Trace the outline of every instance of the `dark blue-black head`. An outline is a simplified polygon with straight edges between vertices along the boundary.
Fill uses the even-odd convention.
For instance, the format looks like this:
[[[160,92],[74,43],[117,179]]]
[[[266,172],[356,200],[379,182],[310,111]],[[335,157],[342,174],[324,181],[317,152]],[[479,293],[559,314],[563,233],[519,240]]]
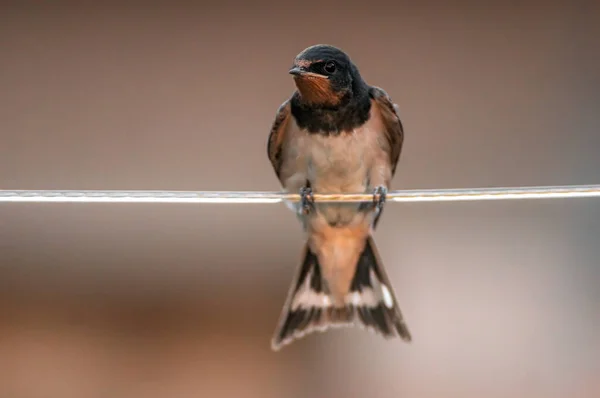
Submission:
[[[347,54],[334,46],[319,44],[307,48],[297,55],[292,68],[289,73],[293,75],[295,83],[303,103],[315,106],[336,106],[352,97],[357,89],[362,87],[363,83],[358,70]]]

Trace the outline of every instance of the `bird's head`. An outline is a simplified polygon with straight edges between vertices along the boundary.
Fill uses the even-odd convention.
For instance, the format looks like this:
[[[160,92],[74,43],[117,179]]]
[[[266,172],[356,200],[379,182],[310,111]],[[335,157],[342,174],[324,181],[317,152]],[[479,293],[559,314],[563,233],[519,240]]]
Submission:
[[[357,69],[346,54],[341,50],[332,46],[323,44],[308,47],[295,57],[294,64],[288,73],[292,74],[302,102],[314,106],[336,107],[344,100],[352,96],[353,82],[360,78]]]

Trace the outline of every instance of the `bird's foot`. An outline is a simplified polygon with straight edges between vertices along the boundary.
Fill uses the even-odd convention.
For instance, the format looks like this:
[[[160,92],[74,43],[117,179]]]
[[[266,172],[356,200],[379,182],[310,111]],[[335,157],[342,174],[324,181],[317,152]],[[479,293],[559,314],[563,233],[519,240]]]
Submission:
[[[373,191],[373,204],[377,213],[380,214],[383,209],[386,200],[387,192],[387,188],[384,186],[377,186]]]
[[[301,214],[306,215],[310,214],[315,208],[315,203],[313,193],[311,187],[302,187],[300,190],[300,198],[301,196],[300,204],[300,208]]]

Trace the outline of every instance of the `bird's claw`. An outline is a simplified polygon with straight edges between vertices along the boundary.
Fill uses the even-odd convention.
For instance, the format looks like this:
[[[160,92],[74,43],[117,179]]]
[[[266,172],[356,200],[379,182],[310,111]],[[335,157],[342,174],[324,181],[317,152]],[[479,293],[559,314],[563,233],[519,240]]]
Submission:
[[[303,215],[307,215],[313,211],[315,207],[313,193],[311,187],[303,187],[300,189],[301,203],[301,212]]]
[[[387,188],[383,186],[377,186],[373,191],[373,203],[376,211],[379,213],[381,212],[384,206],[386,200],[387,192]]]

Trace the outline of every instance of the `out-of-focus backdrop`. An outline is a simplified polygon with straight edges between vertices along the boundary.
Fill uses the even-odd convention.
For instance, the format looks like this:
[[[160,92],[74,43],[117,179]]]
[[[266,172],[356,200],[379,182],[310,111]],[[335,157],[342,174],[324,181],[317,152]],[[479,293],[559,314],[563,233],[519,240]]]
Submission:
[[[309,336],[274,354],[268,346],[304,242],[299,223],[283,205],[0,204],[0,396],[14,398],[173,397],[529,397],[600,397],[600,201],[596,199],[406,204],[390,204],[375,236],[414,338],[413,344],[385,340],[356,328]],[[600,2],[441,2],[236,2],[224,0],[217,2],[2,2],[0,9],[0,189],[276,190],[280,188],[266,156],[266,139],[277,107],[294,89],[287,71],[296,53],[315,43],[331,43],[348,51],[369,83],[383,87],[399,105],[407,137],[393,188],[400,189],[600,183],[600,56]]]

